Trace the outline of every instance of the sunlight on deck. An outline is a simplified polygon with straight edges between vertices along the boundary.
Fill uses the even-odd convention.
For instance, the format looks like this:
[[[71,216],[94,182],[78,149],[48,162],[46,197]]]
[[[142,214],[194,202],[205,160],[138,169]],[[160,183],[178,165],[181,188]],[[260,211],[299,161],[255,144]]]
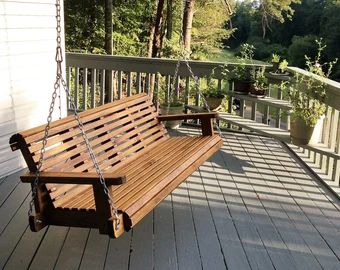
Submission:
[[[99,234],[97,230],[60,227],[50,227],[38,233],[31,233],[27,225],[27,212],[29,196],[29,187],[20,183],[17,173],[0,180],[0,268],[11,269],[191,269],[340,269],[340,202],[309,173],[286,148],[273,139],[264,137],[233,133],[224,133],[224,147],[182,184],[163,202],[130,232],[115,241]],[[196,133],[192,128],[182,128],[176,133]]]

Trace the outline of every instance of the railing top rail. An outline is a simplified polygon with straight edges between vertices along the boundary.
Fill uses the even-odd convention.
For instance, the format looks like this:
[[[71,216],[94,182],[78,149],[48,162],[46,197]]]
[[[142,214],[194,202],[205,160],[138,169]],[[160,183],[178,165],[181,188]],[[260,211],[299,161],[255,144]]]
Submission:
[[[118,56],[77,53],[66,53],[66,65],[84,68],[91,68],[113,70],[119,70],[129,72],[158,73],[162,75],[174,75],[175,68],[178,60],[174,59],[156,58],[125,56]],[[293,73],[298,73],[305,76],[311,76],[316,79],[322,81],[326,86],[327,97],[326,104],[340,111],[340,83],[311,73],[305,70],[295,67],[289,67],[288,70]],[[227,65],[230,72],[236,66],[240,64],[236,62],[222,62],[204,61],[190,60],[189,63],[195,75],[201,77],[210,76],[213,70],[217,71],[213,74],[215,78],[223,78],[220,72],[222,66]],[[184,59],[180,64],[178,75],[182,77],[188,77],[190,74],[187,68]],[[272,65],[254,61],[254,63],[246,64],[248,68],[264,66],[270,67]]]
[[[94,68],[117,70],[137,72],[159,73],[163,75],[173,75],[178,59],[152,58],[143,57],[121,56],[101,55],[93,54],[68,53],[66,55],[66,62],[68,66],[72,66]],[[236,62],[221,62],[205,61],[189,60],[189,63],[195,75],[200,77],[210,75],[213,69],[218,69],[227,64],[230,69],[240,64]],[[190,75],[184,60],[180,62],[179,75],[185,77]],[[246,64],[247,68],[265,66],[271,66],[269,65],[254,61],[254,63]],[[218,79],[219,72],[216,72],[216,75]]]
[[[318,75],[312,73],[300,68],[296,67],[289,67],[288,70],[293,73],[297,73],[304,76],[308,76],[320,81],[324,84],[326,88],[327,98],[325,102],[328,105],[338,110],[340,110],[340,83],[330,79],[322,77]]]

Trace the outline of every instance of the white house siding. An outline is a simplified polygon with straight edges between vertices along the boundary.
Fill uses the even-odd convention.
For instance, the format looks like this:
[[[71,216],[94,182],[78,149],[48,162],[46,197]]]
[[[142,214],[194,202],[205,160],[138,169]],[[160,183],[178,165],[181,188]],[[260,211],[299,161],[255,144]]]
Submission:
[[[20,151],[12,152],[8,144],[10,136],[19,131],[27,129],[46,122],[51,95],[55,78],[55,73],[56,67],[54,62],[55,54],[55,47],[56,29],[55,15],[56,9],[54,0],[0,0],[0,178],[25,166]],[[67,111],[63,102],[62,106],[63,114]]]

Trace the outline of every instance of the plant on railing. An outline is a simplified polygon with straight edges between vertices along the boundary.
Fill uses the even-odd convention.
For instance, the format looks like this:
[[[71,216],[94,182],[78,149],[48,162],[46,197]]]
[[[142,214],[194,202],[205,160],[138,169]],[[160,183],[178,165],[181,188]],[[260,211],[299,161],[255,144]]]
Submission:
[[[252,79],[251,73],[247,65],[248,64],[252,61],[254,54],[255,47],[253,45],[245,43],[241,45],[240,55],[238,58],[238,62],[237,64],[232,70],[229,74],[229,80],[231,80],[234,84],[234,91],[241,94],[248,94],[249,91],[253,80]]]
[[[316,57],[313,59],[305,55],[307,69],[311,74],[308,75],[296,73],[294,79],[295,83],[288,87],[288,96],[292,106],[291,119],[291,136],[293,143],[300,144],[306,144],[308,143],[313,132],[314,127],[319,119],[325,112],[326,108],[325,104],[326,94],[325,88],[326,84],[323,80],[323,78],[328,78],[332,71],[334,65],[337,61],[337,59],[333,60],[333,61],[321,63],[322,53],[326,46],[323,44],[322,39],[316,41],[318,48]],[[321,78],[316,78],[312,74],[319,76]]]
[[[265,76],[265,72],[266,68],[267,67],[263,66],[252,72],[252,78],[254,81],[251,88],[250,89],[250,95],[259,97],[260,96],[265,96],[267,92],[268,88],[268,80]]]
[[[273,72],[276,72],[278,70],[280,62],[280,55],[276,54],[272,54],[272,58],[271,61],[273,68]]]

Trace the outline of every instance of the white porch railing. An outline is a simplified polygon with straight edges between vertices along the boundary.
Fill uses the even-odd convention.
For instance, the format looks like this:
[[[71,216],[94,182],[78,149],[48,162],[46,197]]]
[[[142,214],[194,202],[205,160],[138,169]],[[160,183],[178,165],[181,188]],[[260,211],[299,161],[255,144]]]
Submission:
[[[220,114],[220,123],[224,124],[229,128],[243,129],[274,137],[288,144],[298,155],[304,159],[315,172],[335,191],[340,195],[340,120],[339,116],[340,104],[340,84],[334,81],[323,79],[326,84],[327,100],[326,99],[327,112],[320,128],[320,134],[316,143],[302,147],[297,147],[289,144],[289,116],[290,104],[283,96],[281,92],[275,90],[271,85],[268,98],[256,98],[245,95],[239,95],[233,92],[233,85],[223,78],[220,67],[226,63],[231,70],[238,63],[205,62],[201,61],[190,61],[190,65],[194,73],[200,80],[202,87],[206,85],[208,77],[214,72],[214,79],[218,91],[228,96],[227,112]],[[173,77],[177,60],[134,57],[114,56],[66,53],[66,62],[68,83],[78,108],[84,110],[120,98],[142,92],[154,93],[154,100],[157,101],[160,94],[162,98],[169,99],[171,85],[175,79],[175,88],[181,91],[188,109],[199,110],[202,103],[194,89],[193,80],[184,62],[181,62],[177,79]],[[290,68],[290,71],[313,76],[307,72],[298,68]],[[236,98],[240,103],[239,109],[235,110],[232,102]]]

